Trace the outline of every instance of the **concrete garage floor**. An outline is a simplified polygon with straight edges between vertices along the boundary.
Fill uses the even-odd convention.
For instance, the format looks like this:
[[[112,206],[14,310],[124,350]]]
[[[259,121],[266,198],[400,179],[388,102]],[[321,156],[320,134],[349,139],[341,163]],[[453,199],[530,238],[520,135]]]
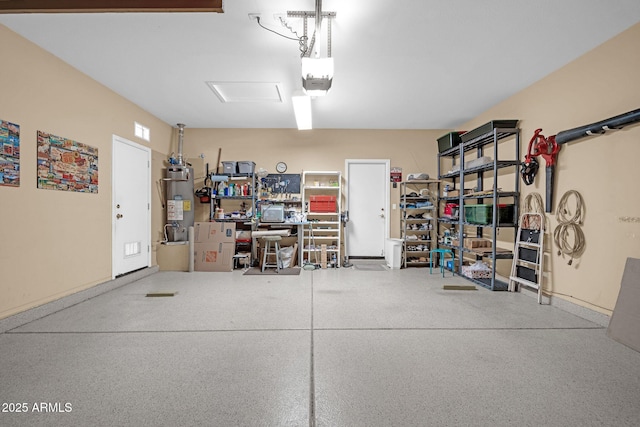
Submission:
[[[299,276],[243,276],[241,270],[230,273],[202,273],[159,272],[7,331],[0,336],[0,426],[530,426],[640,426],[640,354],[606,337],[606,327],[549,305],[538,306],[531,296],[504,292],[442,290],[444,284],[470,284],[461,278],[429,274],[428,269],[374,271],[346,268],[334,270],[302,271]],[[145,297],[148,292],[177,291],[174,297]],[[17,404],[26,403],[26,413],[16,413]]]

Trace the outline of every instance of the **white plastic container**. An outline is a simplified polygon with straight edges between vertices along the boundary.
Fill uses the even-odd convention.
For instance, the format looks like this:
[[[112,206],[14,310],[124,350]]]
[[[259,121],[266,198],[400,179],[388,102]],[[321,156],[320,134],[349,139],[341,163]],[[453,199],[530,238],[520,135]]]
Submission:
[[[390,238],[386,240],[385,247],[385,260],[388,267],[392,269],[401,269],[402,253],[402,249],[403,239],[398,239]]]

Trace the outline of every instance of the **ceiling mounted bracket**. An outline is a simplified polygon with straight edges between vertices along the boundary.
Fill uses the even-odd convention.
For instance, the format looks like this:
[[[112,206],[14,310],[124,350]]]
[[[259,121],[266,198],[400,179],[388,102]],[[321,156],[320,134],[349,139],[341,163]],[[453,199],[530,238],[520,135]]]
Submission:
[[[317,28],[319,25],[319,20],[314,18],[319,15],[322,18],[329,18],[329,24],[327,30],[327,46],[328,50],[327,53],[328,57],[331,57],[331,20],[336,17],[336,12],[320,12],[319,14],[315,11],[287,11],[287,18],[302,18],[304,27],[303,36],[301,39],[301,57],[310,57],[315,45],[316,39],[316,33],[315,28],[310,40],[308,37],[308,19],[311,18],[315,19]]]
[[[287,17],[292,18],[315,18],[317,12],[313,11],[287,11]],[[335,18],[336,16],[336,12],[322,12],[321,15],[324,18]]]

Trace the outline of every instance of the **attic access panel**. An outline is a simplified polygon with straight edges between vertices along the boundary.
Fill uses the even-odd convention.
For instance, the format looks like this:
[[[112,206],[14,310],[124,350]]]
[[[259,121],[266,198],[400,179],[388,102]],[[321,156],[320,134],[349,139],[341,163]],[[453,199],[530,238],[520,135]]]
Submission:
[[[0,5],[0,13],[83,13],[92,12],[96,13],[107,12],[214,12],[223,13],[222,0],[96,0],[1,0]]]
[[[277,82],[260,82],[238,81],[205,81],[207,85],[221,102],[226,103],[235,103],[239,102],[250,103],[284,103],[282,85]]]

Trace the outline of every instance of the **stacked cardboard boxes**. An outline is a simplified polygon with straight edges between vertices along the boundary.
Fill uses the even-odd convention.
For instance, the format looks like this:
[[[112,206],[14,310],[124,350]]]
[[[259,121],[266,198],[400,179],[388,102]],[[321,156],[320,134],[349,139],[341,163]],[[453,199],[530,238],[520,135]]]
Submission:
[[[472,250],[483,249],[485,248],[490,250],[492,247],[492,242],[490,239],[482,238],[463,238],[463,244],[464,248]],[[451,245],[455,247],[459,246],[459,240],[456,238],[451,238]]]
[[[194,226],[194,270],[199,271],[230,272],[233,271],[233,257],[235,253],[236,224],[232,222],[196,222]]]

